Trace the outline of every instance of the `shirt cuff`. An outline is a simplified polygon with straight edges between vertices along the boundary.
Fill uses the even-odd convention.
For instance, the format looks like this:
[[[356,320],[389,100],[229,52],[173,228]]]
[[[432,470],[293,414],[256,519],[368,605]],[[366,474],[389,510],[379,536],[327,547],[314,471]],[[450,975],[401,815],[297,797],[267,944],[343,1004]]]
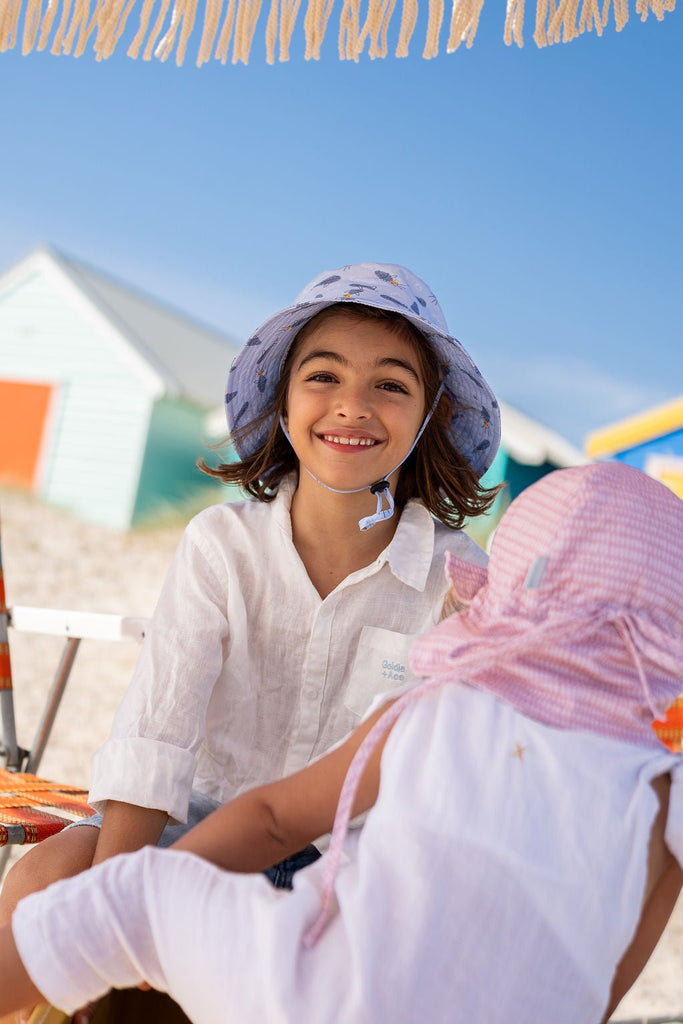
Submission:
[[[148,926],[143,883],[143,872],[152,855],[159,853],[153,847],[114,859],[73,877],[59,882],[20,901],[12,917],[12,932],[19,955],[30,978],[49,1003],[70,1014],[86,1003],[101,996],[111,987],[131,987],[146,979],[156,987],[163,983]]]
[[[109,986],[97,970],[92,959],[87,955],[79,932],[88,930],[88,920],[84,930],[78,916],[82,906],[74,896],[74,883],[68,879],[71,884],[65,887],[63,882],[23,898],[12,915],[12,933],[18,953],[29,976],[47,1002],[70,1015],[91,1000],[103,994]]]
[[[110,739],[93,756],[91,763],[91,785],[88,802],[98,811],[102,811],[107,800],[114,800],[164,811],[169,815],[171,824],[186,823],[190,796],[196,763],[195,756],[189,751],[157,740],[140,737]]]

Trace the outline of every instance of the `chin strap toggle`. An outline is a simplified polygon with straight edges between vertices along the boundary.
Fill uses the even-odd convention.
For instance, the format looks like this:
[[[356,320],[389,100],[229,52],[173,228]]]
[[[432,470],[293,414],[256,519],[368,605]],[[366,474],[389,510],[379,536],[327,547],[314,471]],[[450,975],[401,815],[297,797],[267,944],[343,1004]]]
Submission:
[[[361,531],[369,530],[379,522],[391,518],[394,512],[394,500],[390,489],[388,480],[383,479],[372,484],[369,488],[372,494],[376,495],[377,504],[375,513],[359,520],[359,527]],[[383,509],[383,499],[385,495],[387,504]]]

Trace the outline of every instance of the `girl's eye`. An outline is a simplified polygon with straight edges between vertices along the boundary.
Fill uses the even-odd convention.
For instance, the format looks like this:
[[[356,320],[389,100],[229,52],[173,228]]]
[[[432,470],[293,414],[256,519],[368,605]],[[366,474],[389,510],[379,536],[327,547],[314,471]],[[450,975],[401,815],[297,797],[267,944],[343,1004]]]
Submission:
[[[307,382],[313,382],[328,383],[336,381],[335,375],[327,371],[316,371],[308,376],[306,379]]]
[[[407,388],[399,382],[395,381],[384,381],[379,386],[380,388],[391,392],[407,394],[409,393]]]

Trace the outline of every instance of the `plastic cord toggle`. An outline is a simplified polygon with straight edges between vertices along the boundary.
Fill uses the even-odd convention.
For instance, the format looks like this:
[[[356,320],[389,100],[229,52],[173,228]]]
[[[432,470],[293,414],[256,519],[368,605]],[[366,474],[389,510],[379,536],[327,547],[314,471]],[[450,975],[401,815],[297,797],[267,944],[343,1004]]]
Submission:
[[[391,518],[394,512],[394,500],[390,489],[388,480],[383,479],[371,485],[370,488],[371,493],[376,495],[377,500],[377,504],[375,513],[359,520],[359,527],[361,531],[369,530],[379,522]],[[383,508],[383,496],[386,496],[387,506]]]

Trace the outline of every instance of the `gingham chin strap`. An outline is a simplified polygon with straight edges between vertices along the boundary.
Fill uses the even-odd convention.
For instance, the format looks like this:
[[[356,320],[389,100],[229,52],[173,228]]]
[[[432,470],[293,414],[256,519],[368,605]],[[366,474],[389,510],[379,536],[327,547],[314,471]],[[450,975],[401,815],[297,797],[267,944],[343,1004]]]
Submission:
[[[441,688],[447,680],[430,680],[413,689],[396,700],[376,722],[362,742],[351,762],[340,794],[329,848],[327,852],[323,883],[321,907],[318,917],[305,933],[303,939],[304,948],[309,949],[315,945],[328,923],[336,879],[353,806],[359,783],[368,761],[379,741],[405,708],[433,690]]]
[[[400,462],[381,479],[358,488],[346,490],[338,489],[331,487],[318,478],[302,463],[303,467],[316,483],[335,493],[342,494],[350,494],[359,493],[367,489],[377,497],[376,512],[360,519],[358,524],[361,531],[366,531],[378,523],[393,517],[395,505],[389,486],[388,478],[400,468],[413,452],[429,422],[444,391],[445,384],[442,380],[434,399],[410,448]],[[293,444],[282,414],[279,418],[279,425],[293,449]],[[383,508],[383,498],[386,498],[387,506]]]
[[[660,713],[655,704],[651,689],[642,662],[635,639],[636,633],[632,615],[626,612],[622,612],[610,619],[619,633],[630,655],[640,681],[644,696],[654,719],[658,718]]]

